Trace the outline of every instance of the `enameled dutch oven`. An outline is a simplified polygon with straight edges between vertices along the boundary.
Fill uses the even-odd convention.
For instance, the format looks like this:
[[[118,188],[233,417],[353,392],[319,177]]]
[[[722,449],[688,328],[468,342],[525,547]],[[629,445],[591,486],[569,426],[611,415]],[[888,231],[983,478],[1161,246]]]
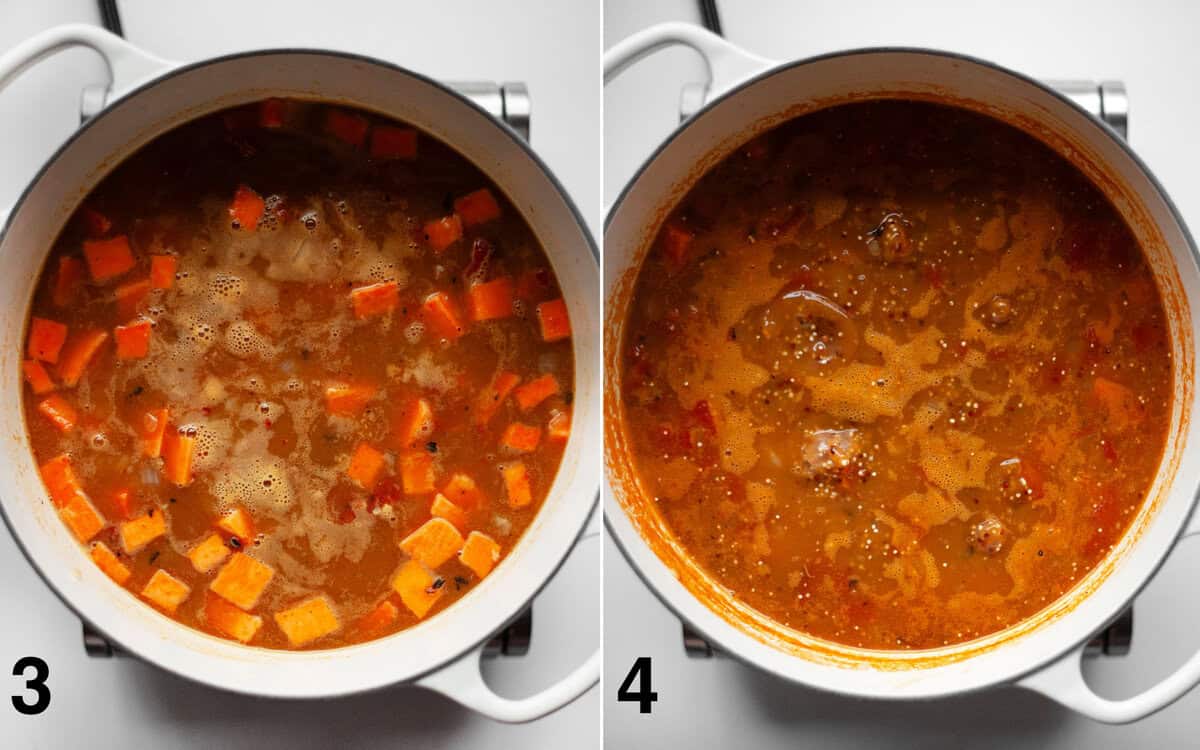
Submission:
[[[483,714],[504,721],[529,721],[567,704],[599,680],[598,652],[559,682],[530,697],[513,701],[494,694],[481,679],[478,661],[483,642],[517,615],[552,576],[577,541],[595,503],[601,473],[594,448],[600,427],[598,264],[595,246],[575,207],[547,168],[515,133],[466,99],[435,81],[384,62],[341,53],[303,50],[255,51],[184,65],[158,59],[95,27],[74,24],[45,31],[0,57],[0,88],[41,58],[70,46],[89,46],[104,57],[113,79],[108,105],[63,144],[31,182],[5,221],[0,245],[5,271],[0,281],[0,393],[0,476],[0,510],[28,559],[65,603],[122,648],[174,673],[213,686],[260,696],[306,698],[338,696],[400,683],[414,683],[436,690]],[[543,508],[506,560],[474,591],[432,619],[388,637],[358,645],[324,651],[289,652],[248,647],[179,625],[108,581],[59,521],[42,485],[27,442],[21,407],[20,346],[25,318],[41,266],[61,226],[84,197],[117,164],[158,135],[192,118],[267,96],[294,97],[342,103],[395,117],[441,138],[475,164],[508,194],[546,248],[570,309],[576,370],[573,428],[560,469]]]
[[[608,526],[629,561],[665,604],[722,650],[764,670],[805,685],[851,696],[885,699],[937,698],[1009,683],[1035,690],[1094,719],[1113,723],[1135,721],[1173,702],[1200,680],[1200,653],[1155,687],[1128,700],[1112,701],[1097,696],[1082,679],[1079,660],[1087,639],[1116,617],[1150,579],[1179,539],[1200,531],[1200,524],[1189,524],[1200,483],[1200,435],[1194,422],[1193,363],[1200,305],[1200,275],[1196,248],[1177,210],[1150,172],[1118,135],[1065,97],[1031,79],[989,63],[959,55],[920,49],[864,49],[781,63],[760,59],[695,26],[667,23],[640,32],[613,47],[604,58],[606,79],[658,48],[675,44],[690,45],[704,57],[712,77],[707,105],[672,134],[642,166],[607,216],[604,245],[606,444],[604,505]],[[1122,542],[1099,567],[1045,611],[1008,629],[979,640],[940,649],[906,652],[868,651],[819,640],[780,625],[743,604],[701,570],[675,541],[639,488],[631,467],[620,419],[620,340],[633,283],[662,218],[705,170],[753,136],[782,121],[818,108],[872,98],[909,98],[953,104],[999,118],[1039,138],[1085,171],[1113,202],[1147,252],[1168,311],[1175,363],[1172,421],[1166,451],[1148,500]]]

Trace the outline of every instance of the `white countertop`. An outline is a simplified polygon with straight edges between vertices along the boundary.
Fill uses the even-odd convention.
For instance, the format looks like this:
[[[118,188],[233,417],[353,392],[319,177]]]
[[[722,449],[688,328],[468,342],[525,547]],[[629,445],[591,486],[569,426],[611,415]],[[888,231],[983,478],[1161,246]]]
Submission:
[[[568,736],[572,747],[599,747],[600,693],[594,688],[569,707],[541,721],[515,727],[496,724],[422,689],[400,688],[327,702],[290,702],[250,699],[193,685],[132,659],[96,660],[84,657],[78,620],[49,592],[4,531],[0,531],[0,666],[4,695],[18,693],[22,680],[9,676],[14,661],[27,654],[49,662],[52,702],[41,716],[23,717],[0,699],[0,734],[4,747],[139,748],[143,747],[252,748],[404,747],[408,748],[561,747]],[[182,3],[123,0],[119,3],[127,39],[162,57],[188,61],[233,51],[265,47],[306,46],[342,49],[380,57],[443,80],[521,81],[528,84],[533,103],[533,145],[562,181],[595,231],[600,227],[600,7],[598,3],[482,2],[431,3],[337,2],[239,2],[228,0]],[[82,86],[107,80],[102,64],[92,52],[68,51],[36,67],[0,96],[0,206],[7,207],[50,153],[77,126],[79,92]],[[536,602],[532,649],[527,657],[489,662],[485,673],[498,690],[513,697],[528,694],[566,673],[595,647],[599,634],[600,545],[595,540],[584,542]],[[99,22],[92,0],[0,1],[0,48],[5,50],[42,29],[64,22]]]
[[[693,661],[684,657],[678,621],[640,581],[610,539],[605,543],[605,745],[616,748],[683,746],[698,748],[903,748],[1022,747],[1055,748],[1195,747],[1200,741],[1200,690],[1159,714],[1129,727],[1108,727],[1080,717],[1035,694],[1009,688],[923,705],[857,702],[792,685],[726,658]],[[1139,3],[1091,2],[1086,14],[1061,1],[902,3],[874,0],[850,2],[740,2],[718,1],[726,37],[753,52],[774,59],[798,58],[839,49],[877,45],[929,46],[967,53],[1043,78],[1121,79],[1127,85],[1131,103],[1130,140],[1173,197],[1193,230],[1200,226],[1200,148],[1194,136],[1200,106],[1194,83],[1200,55],[1191,32],[1200,26],[1200,5],[1160,0]],[[1194,582],[1200,572],[1200,542],[1183,542],[1136,604],[1134,644],[1130,656],[1089,661],[1085,670],[1098,691],[1109,697],[1128,697],[1167,675],[1200,645],[1200,596]],[[643,160],[677,123],[679,86],[704,79],[704,68],[695,52],[677,47],[642,61],[605,89],[605,201],[612,201]],[[605,46],[662,19],[700,21],[694,0],[606,0]],[[650,715],[639,715],[636,704],[615,702],[616,688],[637,656],[652,656],[654,684],[659,699]]]

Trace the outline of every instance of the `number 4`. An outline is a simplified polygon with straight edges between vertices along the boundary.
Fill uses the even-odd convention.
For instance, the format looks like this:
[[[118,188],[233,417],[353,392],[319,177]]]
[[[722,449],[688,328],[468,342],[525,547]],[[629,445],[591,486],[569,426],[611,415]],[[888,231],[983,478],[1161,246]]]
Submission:
[[[622,702],[639,702],[639,712],[645,714],[651,713],[652,704],[658,700],[658,694],[652,690],[651,679],[651,658],[645,656],[636,658],[632,667],[617,691],[617,701]],[[640,675],[637,692],[630,691],[634,679]]]

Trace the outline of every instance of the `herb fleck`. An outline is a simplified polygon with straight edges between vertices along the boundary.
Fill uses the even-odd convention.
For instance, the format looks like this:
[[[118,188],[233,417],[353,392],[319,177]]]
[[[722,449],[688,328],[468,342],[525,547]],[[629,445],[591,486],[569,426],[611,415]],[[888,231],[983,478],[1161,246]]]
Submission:
[[[428,452],[433,453],[438,453],[438,445],[436,441],[429,441],[426,445]]]

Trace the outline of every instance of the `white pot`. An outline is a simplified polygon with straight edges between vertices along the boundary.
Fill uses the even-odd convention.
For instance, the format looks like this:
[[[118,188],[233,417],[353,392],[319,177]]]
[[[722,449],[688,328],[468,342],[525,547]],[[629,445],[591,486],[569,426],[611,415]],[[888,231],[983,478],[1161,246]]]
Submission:
[[[608,78],[644,55],[669,44],[688,44],[705,56],[712,78],[708,105],[672,134],[644,164],[608,214],[604,242],[606,405],[606,479],[604,501],[607,524],[627,558],[664,603],[721,649],[764,670],[805,685],[851,696],[887,699],[935,698],[1011,683],[1040,692],[1084,714],[1105,722],[1131,722],[1170,704],[1200,680],[1200,655],[1193,655],[1178,671],[1150,690],[1128,700],[1110,701],[1095,695],[1082,679],[1079,664],[1084,643],[1126,607],[1188,529],[1200,479],[1200,436],[1191,417],[1195,404],[1193,371],[1200,293],[1196,248],[1179,215],[1155,179],[1119,136],[1061,95],[1031,79],[974,58],[926,50],[875,49],[844,52],[796,62],[776,63],[755,57],[694,26],[667,23],[641,32],[611,48],[604,61]],[[784,628],[739,602],[690,561],[637,490],[626,452],[618,414],[620,335],[636,273],[662,218],[702,173],[749,138],[786,119],[822,106],[884,95],[945,101],[999,117],[1037,136],[1085,170],[1112,200],[1147,252],[1168,310],[1176,365],[1173,412],[1167,451],[1148,501],[1117,548],[1103,564],[1047,610],[1001,633],[954,647],[909,653],[858,650],[821,641]]]
[[[99,51],[114,79],[108,106],[73,135],[42,168],[13,208],[0,240],[4,268],[0,285],[0,387],[0,473],[5,477],[0,502],[6,521],[31,563],[67,605],[124,649],[181,676],[221,688],[260,696],[310,698],[342,695],[409,681],[432,688],[479,712],[503,721],[527,721],[564,706],[599,680],[598,653],[554,686],[527,698],[512,701],[495,695],[480,678],[478,660],[482,643],[518,614],[551,577],[577,540],[594,505],[600,478],[595,448],[600,431],[598,268],[595,247],[577,211],[553,176],[517,135],[467,100],[430,79],[376,60],[332,52],[291,50],[239,54],[182,66],[155,58],[93,26],[65,26],[47,31],[0,57],[0,89],[24,68],[58,49],[81,44]],[[287,652],[249,647],[201,633],[165,617],[107,579],[73,539],[48,500],[29,447],[22,416],[20,363],[24,321],[41,266],[60,228],[86,194],[116,165],[162,132],[200,115],[267,96],[315,98],[373,110],[410,123],[446,141],[496,182],[520,210],[547,251],[570,308],[576,371],[573,429],[557,476],[541,512],[503,563],[467,596],[430,620],[386,638],[344,648],[309,652]]]

